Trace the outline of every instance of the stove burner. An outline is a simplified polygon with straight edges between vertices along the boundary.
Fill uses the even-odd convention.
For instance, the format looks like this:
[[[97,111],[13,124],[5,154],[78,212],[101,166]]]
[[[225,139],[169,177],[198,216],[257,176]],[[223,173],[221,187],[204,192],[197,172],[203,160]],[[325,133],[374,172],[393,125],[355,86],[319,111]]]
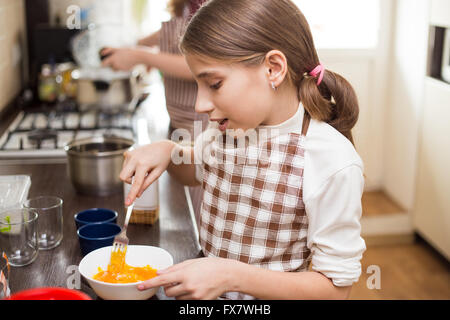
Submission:
[[[79,107],[77,102],[73,100],[67,99],[69,100],[62,101],[57,103],[55,107],[52,109],[58,113],[73,112],[79,112]]]
[[[66,101],[59,104],[47,105],[48,104],[33,105],[32,109],[23,111],[16,120],[5,132],[0,138],[0,162],[4,154],[8,157],[22,157],[37,158],[46,156],[58,158],[66,157],[62,145],[75,139],[91,137],[98,134],[112,134],[129,139],[134,139],[135,135],[133,123],[136,109],[128,110],[125,106],[110,108],[106,110],[94,105],[79,105]],[[2,151],[8,151],[8,153],[2,153]]]
[[[31,131],[28,135],[27,134],[28,139],[32,144],[36,145],[37,149],[41,149],[41,145],[43,141],[48,140],[52,140],[54,141],[55,149],[59,148],[58,147],[58,138],[57,131],[48,129],[39,129]]]

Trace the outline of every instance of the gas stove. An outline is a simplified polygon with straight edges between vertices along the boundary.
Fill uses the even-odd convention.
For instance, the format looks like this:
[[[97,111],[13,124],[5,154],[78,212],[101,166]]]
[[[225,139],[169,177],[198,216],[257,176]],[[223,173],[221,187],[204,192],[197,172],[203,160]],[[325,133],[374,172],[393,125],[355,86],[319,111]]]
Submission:
[[[93,105],[81,107],[65,103],[52,106],[42,106],[29,111],[22,111],[0,138],[0,161],[5,160],[32,163],[44,162],[49,163],[66,162],[64,147],[67,143],[75,139],[87,138],[99,135],[112,135],[134,140],[136,139],[136,121],[135,116],[136,108],[123,107],[110,110],[93,106]]]

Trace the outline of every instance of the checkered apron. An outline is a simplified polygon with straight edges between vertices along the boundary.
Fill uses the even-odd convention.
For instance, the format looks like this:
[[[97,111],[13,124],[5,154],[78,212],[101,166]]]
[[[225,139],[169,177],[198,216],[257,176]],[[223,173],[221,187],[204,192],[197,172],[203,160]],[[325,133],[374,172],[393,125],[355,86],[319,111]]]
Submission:
[[[307,247],[307,236],[308,222],[302,197],[302,190],[304,159],[304,141],[310,117],[305,116],[302,134],[294,133],[283,134],[260,140],[256,144],[246,143],[244,148],[236,146],[236,140],[225,135],[207,145],[213,157],[203,158],[203,179],[202,184],[204,192],[200,220],[200,242],[204,255],[208,257],[219,257],[238,260],[242,262],[276,271],[297,272],[307,270],[310,259],[310,251]],[[251,296],[236,292],[229,292],[220,298],[231,299],[255,299]]]

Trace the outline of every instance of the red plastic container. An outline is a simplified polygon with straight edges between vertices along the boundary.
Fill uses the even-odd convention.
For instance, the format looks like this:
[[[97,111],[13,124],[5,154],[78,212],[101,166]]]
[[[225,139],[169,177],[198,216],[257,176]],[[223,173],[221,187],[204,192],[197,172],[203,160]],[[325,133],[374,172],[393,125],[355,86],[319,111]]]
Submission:
[[[70,289],[55,287],[50,287],[48,288],[35,288],[22,291],[12,295],[9,298],[9,300],[92,300],[88,295],[79,291]]]

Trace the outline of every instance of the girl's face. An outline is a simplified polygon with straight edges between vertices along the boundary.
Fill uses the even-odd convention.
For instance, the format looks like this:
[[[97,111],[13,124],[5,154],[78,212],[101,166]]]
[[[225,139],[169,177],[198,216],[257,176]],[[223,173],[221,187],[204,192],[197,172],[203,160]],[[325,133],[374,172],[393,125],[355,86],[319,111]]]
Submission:
[[[245,130],[255,128],[262,124],[268,119],[272,111],[272,104],[273,98],[270,87],[267,80],[267,71],[264,65],[253,67],[248,67],[241,64],[226,64],[194,55],[186,55],[187,62],[198,84],[198,93],[195,107],[196,113],[208,113],[210,121],[217,121],[219,124],[219,129],[223,131],[227,129],[240,129]]]

